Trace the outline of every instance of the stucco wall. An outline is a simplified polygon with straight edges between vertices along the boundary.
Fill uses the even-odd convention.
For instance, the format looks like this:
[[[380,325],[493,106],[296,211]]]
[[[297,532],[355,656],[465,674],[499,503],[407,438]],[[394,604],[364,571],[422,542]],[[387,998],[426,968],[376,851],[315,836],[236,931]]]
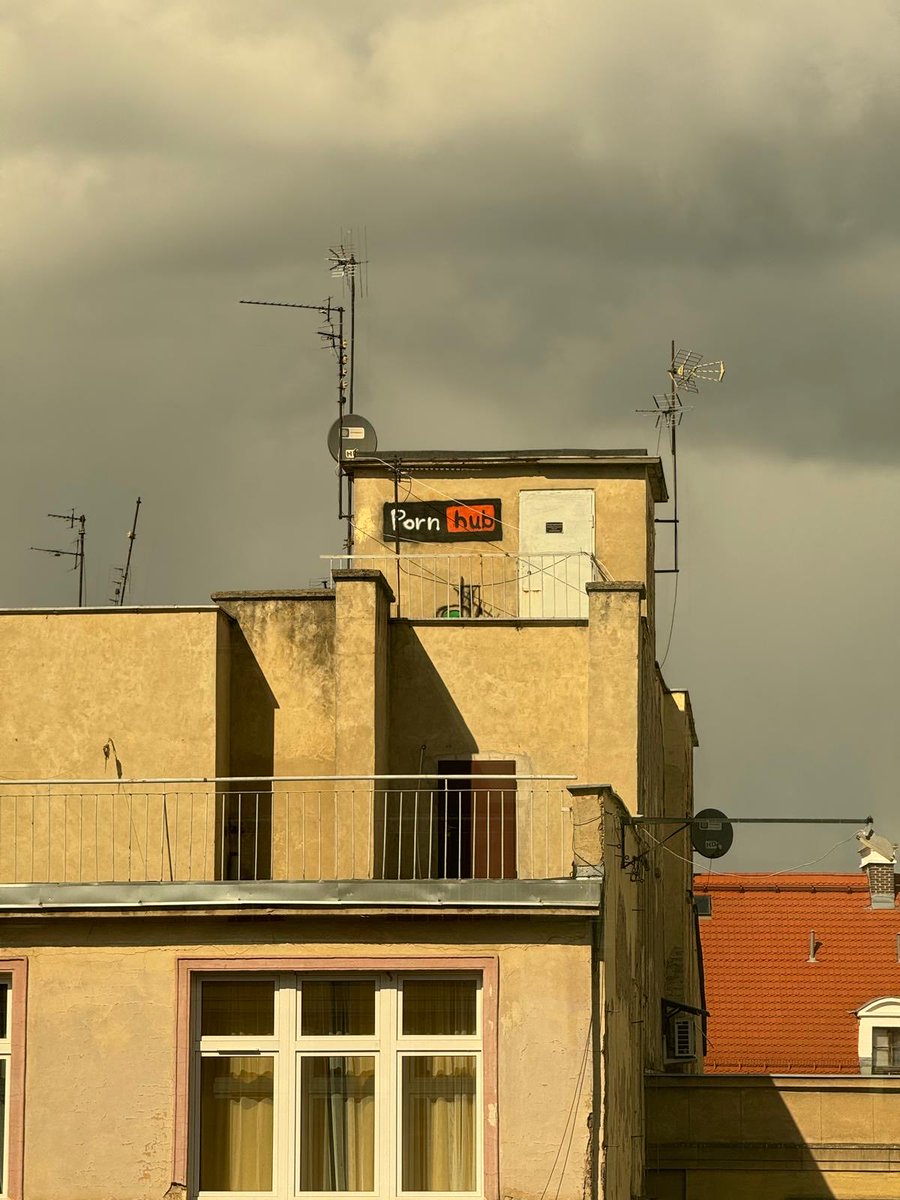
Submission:
[[[670,852],[664,879],[663,915],[665,937],[664,988],[666,996],[696,1007],[701,1006],[695,925],[692,901],[692,852],[689,826],[679,830],[677,824],[664,827]],[[689,817],[693,812],[693,760],[694,738],[689,698],[685,692],[668,692],[660,681],[665,759],[665,784],[664,813],[674,817]],[[699,1019],[696,1024],[698,1039],[701,1031]],[[699,1064],[685,1069],[699,1070]]]
[[[642,848],[631,829],[624,829],[620,820],[627,810],[610,796],[604,802],[602,825],[604,876],[604,911],[602,944],[603,1110],[601,1179],[606,1200],[640,1195],[644,1163],[644,1143],[638,1132],[643,1130],[645,1046],[645,995],[642,932],[647,886],[638,873],[622,867],[620,846],[624,837],[625,854],[632,859]]]
[[[900,1194],[900,1078],[710,1076],[687,1078],[650,1077],[647,1082],[647,1195],[657,1200],[781,1200],[785,1197],[832,1197],[836,1200],[887,1200]]]
[[[464,626],[393,623],[391,628],[390,719],[390,769],[392,773],[417,772],[424,744],[426,770],[432,770],[438,759],[471,756],[517,759],[523,773],[570,773],[581,775],[585,768],[587,736],[587,628],[579,625],[512,626],[486,622]]]
[[[652,500],[644,466],[618,467],[560,465],[559,474],[548,468],[530,468],[520,463],[504,467],[467,468],[449,473],[411,463],[407,469],[413,478],[402,481],[400,498],[415,502],[433,502],[448,499],[500,498],[503,526],[493,544],[486,542],[458,542],[437,544],[402,543],[407,552],[466,553],[470,551],[488,553],[500,547],[514,554],[519,548],[519,493],[525,489],[592,489],[595,493],[595,553],[614,579],[640,580],[647,584],[649,608],[652,614],[654,576],[652,569]],[[357,534],[355,552],[360,555],[393,553],[393,542],[383,534],[383,504],[394,502],[394,478],[383,469],[378,475],[357,468],[355,493]]]
[[[3,701],[0,705],[0,758],[6,778],[116,778],[114,756],[105,759],[102,747],[112,738],[123,775],[133,777],[190,777],[215,775],[217,762],[217,679],[218,627],[225,619],[217,610],[136,611],[109,609],[101,612],[33,613],[0,613],[0,660],[3,664]]]
[[[334,772],[335,706],[334,665],[335,601],[331,592],[289,594],[221,593],[214,597],[233,621],[230,647],[231,665],[230,773],[237,775],[308,775]]]
[[[173,1178],[176,962],[179,957],[320,956],[326,970],[329,956],[364,955],[378,957],[497,955],[499,962],[499,1132],[501,1196],[539,1200],[549,1185],[560,1200],[582,1200],[592,1104],[590,1069],[583,1071],[591,1017],[589,932],[586,921],[444,919],[412,922],[284,918],[271,922],[186,918],[171,921],[132,919],[42,921],[6,930],[2,956],[27,955],[29,962],[25,1151],[27,1200],[94,1200],[101,1195],[123,1200],[162,1200]]]

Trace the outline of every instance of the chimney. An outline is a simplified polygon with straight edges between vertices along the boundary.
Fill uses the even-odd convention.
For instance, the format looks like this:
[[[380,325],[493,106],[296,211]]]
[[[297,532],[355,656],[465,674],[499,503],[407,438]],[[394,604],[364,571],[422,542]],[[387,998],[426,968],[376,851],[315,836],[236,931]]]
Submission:
[[[867,875],[872,908],[895,908],[895,854],[897,847],[886,838],[875,834],[871,828],[857,832],[861,868]]]

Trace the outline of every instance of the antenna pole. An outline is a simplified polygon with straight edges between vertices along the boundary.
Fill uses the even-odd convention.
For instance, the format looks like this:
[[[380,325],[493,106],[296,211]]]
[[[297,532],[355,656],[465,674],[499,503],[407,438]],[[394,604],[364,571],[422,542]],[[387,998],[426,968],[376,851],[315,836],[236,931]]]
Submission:
[[[366,261],[357,259],[351,240],[346,249],[343,243],[329,250],[330,275],[349,281],[349,348],[344,337],[344,307],[332,305],[330,296],[325,305],[317,305],[241,299],[240,303],[318,311],[326,320],[326,329],[320,331],[320,336],[331,345],[337,359],[338,371],[338,424],[339,430],[346,410],[351,415],[354,410],[356,270]],[[347,520],[347,530],[344,544],[348,557],[352,555],[354,542],[353,511],[354,482],[352,473],[346,466],[339,442],[338,465],[338,520]],[[338,329],[336,334],[331,316],[336,313],[338,317]]]
[[[399,506],[399,491],[400,463],[398,459],[394,463],[393,475],[394,491],[394,509],[395,517],[394,521],[395,529],[395,553],[399,558],[400,552],[400,528],[396,516],[397,510]]]
[[[345,406],[353,413],[354,346],[355,328],[355,300],[354,277],[351,272],[349,371],[349,386],[348,382],[348,362],[347,347],[344,337],[344,309],[340,313],[341,379],[339,406],[339,416],[343,418]],[[353,520],[353,476],[345,467],[342,460],[338,463],[339,481],[339,490],[343,485],[343,492],[346,499],[346,512],[342,507],[342,502],[339,496],[339,516],[345,516],[346,524],[345,548],[349,559],[352,555],[354,539]]]
[[[82,607],[84,603],[85,548],[86,520],[86,515],[81,514],[78,519],[79,524],[78,541],[78,548],[77,552],[79,575],[79,593],[78,606]]]
[[[349,272],[350,302],[350,352],[349,375],[349,414],[354,412],[354,379],[355,357],[355,273],[356,259],[351,250],[350,259],[351,268]]]
[[[127,587],[133,550],[139,511],[142,501],[140,495],[136,502],[135,512],[131,529],[128,534],[129,543],[126,562],[121,582],[118,603],[120,607],[124,605],[124,600]]]
[[[673,573],[679,573],[678,539],[679,533],[677,474],[677,421],[673,420],[670,425],[670,438],[673,478],[673,534],[674,566]],[[677,403],[676,382],[673,374],[671,385],[671,403],[673,411]],[[671,361],[674,365],[676,348],[674,338],[671,343]]]
[[[72,557],[76,559],[74,569],[78,570],[78,607],[83,607],[85,599],[85,580],[84,573],[85,551],[86,519],[85,513],[76,517],[74,508],[65,514],[47,513],[49,517],[66,521],[73,530],[78,523],[76,550],[66,550],[50,548],[30,547],[33,551],[51,554],[56,557]]]
[[[339,416],[343,416],[346,402],[348,363],[347,348],[344,338],[344,307],[333,305],[330,296],[324,304],[308,304],[288,302],[241,299],[239,303],[243,304],[314,311],[319,313],[325,318],[326,328],[318,332],[326,344],[330,344],[336,358],[338,375],[338,402]],[[338,520],[346,518],[348,522],[348,534],[345,543],[349,553],[352,549],[352,479],[339,462],[339,506]],[[338,330],[336,335],[331,316],[336,313],[338,317]],[[346,493],[348,511],[344,513],[343,502]],[[347,480],[345,492],[343,479]],[[352,357],[350,367],[352,381]]]
[[[669,431],[670,450],[672,461],[672,517],[655,518],[655,524],[667,524],[673,526],[673,567],[656,568],[656,573],[679,573],[679,525],[677,459],[677,428],[686,409],[679,394],[680,389],[697,394],[699,382],[720,382],[725,375],[725,364],[720,360],[712,362],[704,360],[703,356],[692,351],[677,350],[674,339],[671,343],[671,357],[668,372],[670,387],[666,393],[653,395],[654,409],[638,409],[638,411],[655,417],[657,428],[665,424]]]
[[[400,544],[401,540],[399,523],[397,519],[397,512],[399,505],[399,484],[402,465],[400,459],[396,458],[393,465],[394,493],[395,553],[396,557],[396,590],[397,616],[401,616],[402,593],[401,589]]]

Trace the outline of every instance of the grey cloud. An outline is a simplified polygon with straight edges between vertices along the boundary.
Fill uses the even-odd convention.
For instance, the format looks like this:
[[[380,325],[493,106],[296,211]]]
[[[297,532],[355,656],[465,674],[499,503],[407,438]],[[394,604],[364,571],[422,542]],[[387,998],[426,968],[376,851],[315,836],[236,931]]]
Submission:
[[[335,6],[279,0],[135,0],[130,4],[8,3],[0,27],[0,102],[6,115],[2,170],[4,440],[0,444],[5,519],[0,528],[5,604],[63,603],[73,591],[60,562],[27,553],[53,534],[43,514],[75,504],[88,511],[90,595],[102,599],[139,491],[145,498],[133,593],[138,602],[199,601],[216,587],[306,584],[341,539],[324,436],[333,416],[334,372],[311,315],[239,308],[241,296],[315,302],[341,287],[327,275],[326,248],[347,225],[368,226],[371,292],[360,308],[358,404],[377,424],[383,446],[649,445],[659,434],[636,410],[664,387],[669,337],[729,364],[725,383],[698,396],[681,430],[685,571],[667,674],[693,687],[704,744],[699,767],[704,803],[760,804],[773,787],[805,804],[853,787],[884,797],[897,777],[889,727],[897,662],[877,649],[874,628],[890,626],[900,567],[893,532],[899,507],[896,339],[900,237],[897,212],[898,15],[888,2],[690,0],[687,5],[584,0],[374,0]],[[846,586],[869,573],[878,579],[861,610]]]

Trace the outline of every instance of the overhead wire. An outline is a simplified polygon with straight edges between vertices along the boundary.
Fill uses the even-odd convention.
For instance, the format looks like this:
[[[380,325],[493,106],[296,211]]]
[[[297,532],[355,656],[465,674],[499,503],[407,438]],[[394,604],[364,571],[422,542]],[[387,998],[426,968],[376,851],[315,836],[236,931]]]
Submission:
[[[405,472],[411,483],[416,483],[441,498],[456,503],[463,503],[459,499],[427,482],[420,477],[414,475],[407,468]],[[511,558],[519,557],[506,549],[501,543],[491,539],[485,539],[486,544],[495,546],[499,552]],[[607,580],[611,581],[612,577],[602,562],[593,555],[592,557]],[[514,530],[514,526],[495,516],[494,520],[496,524],[506,529]],[[378,462],[392,470],[396,470],[396,464],[391,463],[384,459],[376,458]],[[427,500],[420,496],[415,497],[426,504]]]
[[[839,841],[820,857],[798,865],[793,867],[769,873],[765,877],[770,878],[778,875],[790,873],[798,870],[806,866],[815,865],[823,860],[840,847],[852,841],[856,838],[856,833],[846,838]]]
[[[769,878],[784,874],[789,874],[802,869],[804,867],[818,864],[839,848],[855,839],[856,833],[846,838],[841,839],[822,855],[815,859],[773,872],[764,873],[762,877]],[[644,826],[633,826],[637,832],[644,835],[656,844],[644,853],[649,853],[656,848],[660,848],[675,857],[693,867],[695,863],[695,859],[690,859],[676,852],[655,836]],[[730,874],[731,872],[714,871],[711,866],[712,859],[708,859],[707,877],[714,875]]]
[[[674,587],[671,616],[665,650],[660,663],[660,669],[664,667],[668,656],[672,640],[677,606],[678,592],[679,574],[676,572]]]
[[[548,1177],[540,1196],[540,1200],[545,1200],[565,1144],[566,1148],[555,1193],[555,1200],[558,1199],[567,1164],[575,1129],[575,1116],[577,1105],[582,1095],[592,1035],[592,1030],[589,1026],[575,1089],[566,1118],[561,1139],[552,1163]]]

